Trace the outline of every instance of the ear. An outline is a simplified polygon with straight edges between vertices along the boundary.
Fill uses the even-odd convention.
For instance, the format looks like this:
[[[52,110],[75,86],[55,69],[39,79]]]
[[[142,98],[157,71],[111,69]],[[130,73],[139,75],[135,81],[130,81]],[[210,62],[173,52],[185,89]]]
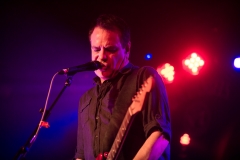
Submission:
[[[126,58],[129,59],[130,52],[131,46],[131,42],[129,41],[126,46],[125,49]]]

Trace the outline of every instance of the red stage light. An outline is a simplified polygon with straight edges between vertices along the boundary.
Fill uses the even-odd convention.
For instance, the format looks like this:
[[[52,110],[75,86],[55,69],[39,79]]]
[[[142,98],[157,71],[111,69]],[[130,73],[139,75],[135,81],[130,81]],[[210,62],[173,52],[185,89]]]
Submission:
[[[189,145],[190,143],[190,139],[189,135],[185,133],[182,137],[181,135],[180,142],[182,145]]]
[[[200,69],[201,69],[204,64],[204,61],[195,53],[193,53],[185,59],[183,61],[183,65],[184,69],[190,72],[191,74],[196,75],[198,74]]]
[[[167,63],[165,64],[161,67],[159,67],[158,66],[157,71],[159,74],[160,75],[163,77],[163,81],[167,83],[171,83],[174,79],[174,73],[175,75],[174,69],[175,68],[168,63]]]

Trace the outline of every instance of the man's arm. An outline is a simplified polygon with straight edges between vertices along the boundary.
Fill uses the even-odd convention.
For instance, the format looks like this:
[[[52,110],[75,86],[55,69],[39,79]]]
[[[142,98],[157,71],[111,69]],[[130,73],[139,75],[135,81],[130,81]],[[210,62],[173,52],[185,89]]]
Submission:
[[[168,145],[169,143],[169,141],[165,139],[163,135],[162,135],[160,131],[156,131],[152,133],[147,139],[134,158],[134,160],[139,160],[154,159],[158,159],[162,154]]]

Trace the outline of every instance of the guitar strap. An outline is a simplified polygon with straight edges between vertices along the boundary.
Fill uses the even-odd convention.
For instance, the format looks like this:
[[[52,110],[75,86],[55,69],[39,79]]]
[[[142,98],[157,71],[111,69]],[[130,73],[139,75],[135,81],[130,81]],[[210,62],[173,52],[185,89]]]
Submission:
[[[127,77],[122,88],[121,89],[116,100],[114,108],[108,127],[106,131],[105,136],[103,140],[103,151],[100,152],[102,153],[109,152],[117,134],[122,122],[125,115],[128,109],[132,102],[132,98],[135,94],[137,91],[139,87],[139,77],[144,70],[144,67],[139,68],[135,67],[134,67]]]

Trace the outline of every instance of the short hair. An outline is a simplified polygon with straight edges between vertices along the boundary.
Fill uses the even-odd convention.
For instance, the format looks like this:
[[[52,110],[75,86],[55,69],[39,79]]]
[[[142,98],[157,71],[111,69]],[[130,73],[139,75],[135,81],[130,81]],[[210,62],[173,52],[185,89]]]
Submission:
[[[120,34],[120,39],[122,46],[122,47],[126,47],[126,46],[130,40],[130,29],[127,23],[121,18],[111,14],[103,14],[99,16],[93,24],[89,31],[89,40],[93,32],[93,30],[97,27],[99,27],[108,30],[114,31],[118,31]]]

